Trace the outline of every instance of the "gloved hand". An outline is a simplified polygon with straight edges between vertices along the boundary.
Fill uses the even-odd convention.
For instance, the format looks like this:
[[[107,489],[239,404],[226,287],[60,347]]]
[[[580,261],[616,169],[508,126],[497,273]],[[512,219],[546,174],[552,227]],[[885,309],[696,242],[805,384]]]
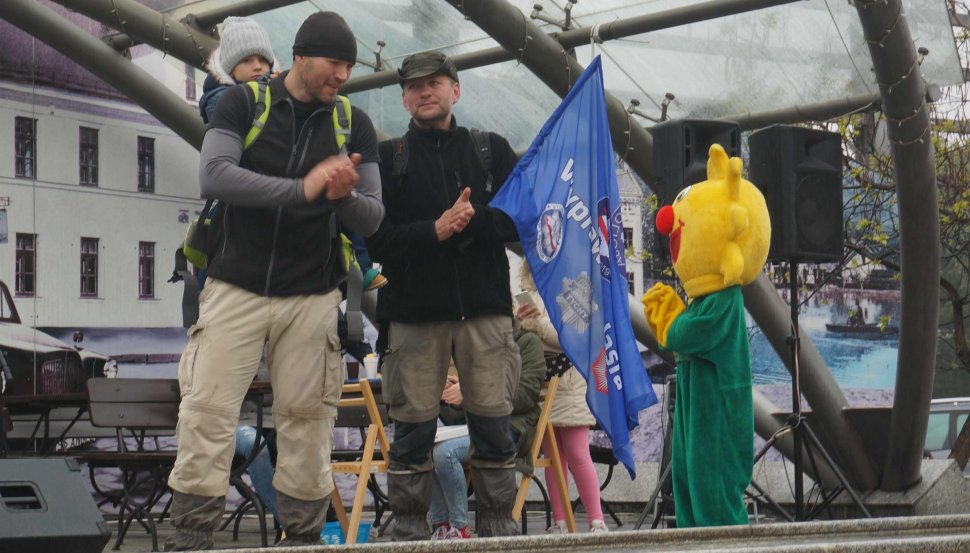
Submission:
[[[645,317],[651,330],[661,346],[666,347],[667,339],[667,333],[672,323],[676,318],[686,307],[673,288],[663,283],[657,283],[645,293],[641,300],[644,307]]]

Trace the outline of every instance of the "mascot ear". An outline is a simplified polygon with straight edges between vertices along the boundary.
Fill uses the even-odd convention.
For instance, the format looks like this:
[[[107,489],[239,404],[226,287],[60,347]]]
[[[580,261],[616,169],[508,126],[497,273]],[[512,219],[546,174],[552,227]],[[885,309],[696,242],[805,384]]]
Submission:
[[[729,159],[726,178],[728,188],[729,198],[733,201],[738,201],[740,197],[740,192],[742,165],[742,160],[737,157]]]
[[[730,240],[726,245],[722,253],[720,270],[723,277],[724,287],[742,284],[741,276],[744,268],[744,256],[738,243]]]
[[[729,222],[730,226],[729,233],[729,238],[732,240],[736,240],[749,226],[748,210],[738,203],[732,203],[729,209]]]
[[[707,176],[708,180],[722,180],[727,176],[728,170],[728,158],[726,153],[721,145],[716,143],[711,145],[709,152],[709,157],[707,165]]]

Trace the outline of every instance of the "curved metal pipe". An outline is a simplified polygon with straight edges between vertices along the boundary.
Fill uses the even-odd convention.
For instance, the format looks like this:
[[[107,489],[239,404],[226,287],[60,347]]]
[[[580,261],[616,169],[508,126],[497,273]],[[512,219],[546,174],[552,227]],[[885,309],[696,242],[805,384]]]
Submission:
[[[893,172],[897,190],[901,260],[902,267],[900,333],[895,394],[881,488],[888,491],[901,490],[919,482],[934,376],[939,303],[939,211],[929,116],[926,101],[926,86],[920,74],[916,50],[899,0],[856,0],[855,4],[869,48],[881,95],[893,154]]]
[[[131,63],[127,58],[60,15],[31,0],[5,0],[0,3],[0,16],[27,33],[36,37],[96,75],[131,99],[197,149],[201,147],[204,127],[196,111],[183,100],[163,86],[153,77]]]
[[[812,121],[824,121],[858,112],[869,111],[878,111],[881,106],[881,97],[877,94],[863,94],[829,101],[799,105],[773,110],[732,115],[723,117],[718,119],[737,122],[742,130],[750,130],[762,128],[775,124],[791,124]]]
[[[794,2],[800,0],[711,0],[703,3],[665,10],[655,13],[615,21],[595,27],[583,27],[562,32],[548,34],[567,49],[589,44],[593,34],[601,41],[612,40],[659,30]],[[469,69],[516,59],[516,53],[500,46],[468,53],[455,55],[452,59],[459,70]],[[373,89],[398,83],[397,70],[390,69],[353,78],[341,88],[345,94]]]
[[[211,53],[218,45],[218,40],[183,22],[132,0],[52,0],[65,7],[128,35],[127,40],[147,44],[164,53],[169,54],[204,71],[204,65]],[[127,39],[121,38],[115,40],[122,41]]]

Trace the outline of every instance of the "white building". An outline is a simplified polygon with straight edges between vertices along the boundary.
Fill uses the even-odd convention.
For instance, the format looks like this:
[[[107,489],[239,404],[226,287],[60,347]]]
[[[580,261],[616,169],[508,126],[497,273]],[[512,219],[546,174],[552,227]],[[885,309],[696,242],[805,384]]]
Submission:
[[[617,176],[621,205],[621,212],[623,223],[624,242],[627,250],[626,261],[626,269],[631,293],[637,298],[643,297],[644,289],[644,271],[643,256],[644,250],[643,215],[643,207],[644,194],[639,181],[633,172],[618,162],[618,171]]]
[[[174,252],[182,241],[189,217],[201,208],[197,175],[198,153],[168,128],[82,68],[5,22],[0,22],[0,231],[0,278],[8,285],[25,324],[42,327],[181,327],[181,285],[167,284],[174,262]],[[163,67],[178,76],[179,68],[151,53],[142,60],[157,77]],[[182,75],[181,92],[194,104],[195,84]]]

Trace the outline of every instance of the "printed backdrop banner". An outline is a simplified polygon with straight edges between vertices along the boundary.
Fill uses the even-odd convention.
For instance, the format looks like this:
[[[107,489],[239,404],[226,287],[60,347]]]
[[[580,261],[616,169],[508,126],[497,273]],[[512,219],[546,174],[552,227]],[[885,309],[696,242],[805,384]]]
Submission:
[[[563,350],[588,383],[587,400],[591,412],[612,441],[614,454],[635,478],[635,468],[628,433],[638,425],[638,412],[657,402],[638,351],[630,320],[621,213],[614,158],[608,125],[600,57],[593,60],[546,123],[491,204],[514,219],[535,283],[558,333]]]

